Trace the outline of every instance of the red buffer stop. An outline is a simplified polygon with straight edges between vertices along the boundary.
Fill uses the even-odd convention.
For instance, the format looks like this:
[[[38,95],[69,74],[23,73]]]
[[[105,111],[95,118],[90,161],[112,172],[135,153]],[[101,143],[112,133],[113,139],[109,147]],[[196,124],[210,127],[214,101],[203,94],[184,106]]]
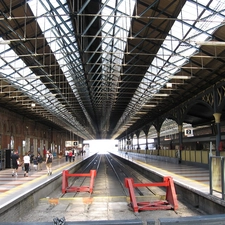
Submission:
[[[90,170],[90,173],[78,174],[70,174],[68,170],[64,170],[62,176],[62,193],[71,192],[87,192],[92,193],[93,191],[94,182],[94,178],[95,178],[97,173],[96,170]],[[88,186],[79,186],[81,187],[75,186],[69,186],[69,182],[68,181],[69,177],[90,177],[90,185]]]
[[[178,208],[178,204],[177,197],[173,180],[171,177],[163,177],[163,182],[151,183],[134,183],[134,180],[131,178],[125,178],[125,187],[128,188],[130,197],[130,201],[131,207],[132,207],[134,212],[137,212],[147,210],[165,210],[172,209],[177,210]],[[166,200],[160,200],[152,202],[137,202],[134,190],[134,188],[139,187],[148,187],[151,186],[166,187]]]

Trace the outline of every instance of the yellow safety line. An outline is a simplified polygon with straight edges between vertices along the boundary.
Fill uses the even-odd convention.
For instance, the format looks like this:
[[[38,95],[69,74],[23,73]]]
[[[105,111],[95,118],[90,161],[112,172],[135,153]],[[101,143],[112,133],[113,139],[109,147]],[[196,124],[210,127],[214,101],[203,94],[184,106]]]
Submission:
[[[164,172],[165,174],[165,170],[169,175],[170,173],[171,177],[175,176],[182,179],[182,181],[184,180],[188,181],[193,182],[199,185],[199,184],[206,187],[209,187],[209,185],[205,184],[195,180],[189,178],[183,177],[185,176],[178,175],[174,173],[170,172],[166,170],[161,169],[157,167],[153,166],[138,160],[132,160],[144,165],[145,167],[150,168],[151,168],[157,171],[161,171],[161,173]]]
[[[29,181],[25,181],[24,179],[25,183],[19,185],[14,187],[11,189],[4,192],[0,194],[0,197],[6,196],[10,195],[17,190],[19,190],[37,181],[41,179],[45,176],[46,177],[50,177],[46,174],[42,175],[41,176]],[[68,164],[65,165],[59,168],[54,170],[54,171],[58,172],[56,171],[62,170],[67,167],[68,167]]]
[[[78,199],[91,198],[97,198],[101,199],[108,198],[130,198],[126,196],[91,196],[89,197],[71,197],[63,198],[65,197],[56,198],[54,199],[64,200],[74,200]],[[39,200],[44,201],[50,199],[51,199],[50,197],[48,198],[47,196],[46,198],[42,198]],[[53,199],[55,198],[52,198]]]

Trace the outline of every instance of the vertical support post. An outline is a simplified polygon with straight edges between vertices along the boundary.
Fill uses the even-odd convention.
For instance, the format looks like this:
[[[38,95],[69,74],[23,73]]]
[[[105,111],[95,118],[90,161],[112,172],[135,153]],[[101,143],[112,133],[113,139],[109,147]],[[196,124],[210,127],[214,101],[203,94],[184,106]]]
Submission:
[[[146,150],[145,154],[147,155],[148,151],[148,133],[145,134],[146,140],[146,145],[145,150]]]
[[[217,133],[216,131],[216,156],[220,156],[219,146],[221,139],[221,134],[220,121],[221,113],[214,113],[213,115],[215,119],[216,129]]]
[[[68,176],[67,176],[69,172],[67,171],[69,170],[63,170],[62,179],[62,193],[66,193],[66,190],[68,186]]]
[[[90,173],[90,178],[91,176],[90,183],[89,192],[92,193],[93,192],[94,180],[94,179],[96,175],[96,170],[91,170]]]
[[[161,148],[160,145],[161,147],[160,138],[160,131],[157,131],[157,152],[158,150],[157,154],[159,157],[160,153],[159,152]]]
[[[222,200],[224,200],[225,189],[224,180],[224,174],[225,176],[224,169],[224,165],[225,167],[224,160],[224,156],[221,161],[221,179],[222,193]]]
[[[179,126],[178,124],[179,138],[179,163],[181,163],[182,159],[182,154],[183,146],[183,142],[182,129],[183,127],[181,123]]]
[[[174,210],[177,210],[178,208],[178,204],[177,197],[175,189],[174,183],[171,177],[164,177],[164,182],[165,182],[167,187],[166,192],[166,199],[170,204],[171,205],[173,206]]]
[[[220,153],[218,147],[219,149],[219,146],[221,139],[220,121],[221,114],[218,109],[218,105],[219,105],[217,89],[216,84],[213,89],[213,93],[214,109],[214,113],[213,115],[215,119],[216,129],[217,133],[216,131],[216,156],[220,156]]]
[[[213,194],[212,187],[212,157],[213,156],[209,157],[209,168],[210,182],[210,194],[212,195]]]
[[[138,207],[135,194],[134,191],[134,182],[132,178],[125,178],[125,187],[127,187],[129,191],[130,199],[132,205],[132,209],[133,207],[134,212],[138,212]]]

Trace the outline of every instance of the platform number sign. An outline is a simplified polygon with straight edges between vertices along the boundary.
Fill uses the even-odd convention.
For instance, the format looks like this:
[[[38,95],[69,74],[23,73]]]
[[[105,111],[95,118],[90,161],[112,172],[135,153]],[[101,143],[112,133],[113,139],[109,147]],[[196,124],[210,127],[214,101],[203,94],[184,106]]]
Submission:
[[[193,136],[193,129],[185,129],[185,136]]]
[[[74,146],[78,146],[78,142],[76,141],[74,141],[73,144]]]

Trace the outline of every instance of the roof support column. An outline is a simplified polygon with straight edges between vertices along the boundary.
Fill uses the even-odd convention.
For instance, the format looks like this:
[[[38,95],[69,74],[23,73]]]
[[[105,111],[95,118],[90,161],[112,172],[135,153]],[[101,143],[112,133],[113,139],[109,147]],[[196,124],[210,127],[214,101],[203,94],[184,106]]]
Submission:
[[[118,142],[118,150],[121,151],[121,138]]]
[[[183,149],[183,135],[182,131],[183,129],[183,125],[182,124],[178,124],[179,139],[179,151],[178,149],[179,153],[178,157],[179,159],[179,163],[181,163],[182,159],[182,154],[181,153],[183,152],[181,152]]]
[[[145,134],[146,138],[146,148],[145,146],[146,153],[147,155],[148,145],[148,134],[149,133]]]
[[[214,113],[213,115],[215,119],[216,127],[217,130],[216,135],[216,156],[220,156],[219,147],[219,145],[221,141],[221,130],[220,121],[221,113]]]
[[[220,156],[219,147],[221,139],[221,132],[220,121],[221,113],[219,113],[218,106],[218,99],[217,88],[218,87],[214,86],[213,91],[214,108],[214,113],[213,115],[215,119],[216,129],[217,133],[216,131],[216,156]]]
[[[145,154],[147,154],[148,146],[148,132],[150,127],[148,126],[146,126],[143,130],[145,134],[146,141],[146,145],[145,150],[146,150]]]
[[[137,152],[140,153],[140,149],[139,140],[140,131],[136,131],[136,133],[135,133],[137,137]]]
[[[127,150],[128,152],[131,148],[131,140],[129,136],[127,136],[127,141],[126,139],[127,146]]]
[[[131,139],[131,148],[132,152],[134,147],[133,146],[133,140],[134,134],[132,134],[130,135]]]
[[[159,157],[160,144],[160,133],[161,132],[157,131],[157,152],[158,150],[157,154]]]
[[[123,138],[122,143],[122,147],[123,151],[126,151],[126,138]]]

